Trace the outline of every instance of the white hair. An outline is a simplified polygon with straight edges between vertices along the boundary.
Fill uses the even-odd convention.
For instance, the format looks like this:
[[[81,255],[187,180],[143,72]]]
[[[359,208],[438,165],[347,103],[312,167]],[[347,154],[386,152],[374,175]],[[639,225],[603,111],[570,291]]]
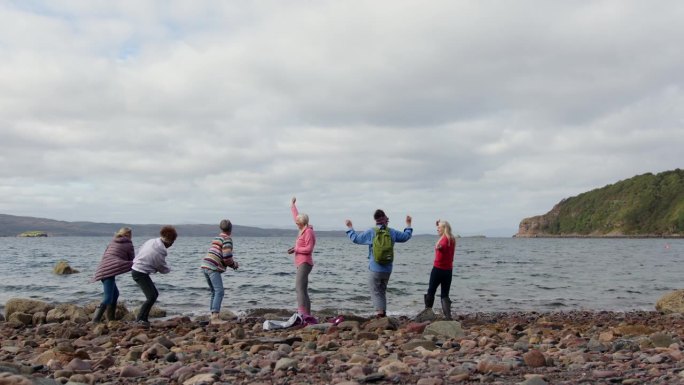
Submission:
[[[307,226],[309,223],[309,216],[306,214],[298,214],[296,218],[299,221],[305,226]]]

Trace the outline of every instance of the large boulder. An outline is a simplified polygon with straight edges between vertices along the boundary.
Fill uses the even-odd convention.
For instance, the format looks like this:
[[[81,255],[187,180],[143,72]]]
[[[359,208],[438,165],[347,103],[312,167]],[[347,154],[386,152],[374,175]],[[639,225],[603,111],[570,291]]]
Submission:
[[[55,307],[54,306],[45,302],[31,299],[15,298],[11,298],[6,302],[5,307],[5,317],[7,320],[12,313],[19,312],[29,314],[33,314],[37,312],[47,312]]]
[[[29,314],[20,312],[13,312],[8,318],[8,322],[12,323],[13,322],[17,323],[16,322],[20,323],[24,325],[31,325],[33,317]]]
[[[51,323],[55,322],[60,323],[67,320],[77,323],[84,323],[89,322],[90,318],[82,308],[72,304],[60,304],[55,308],[49,311],[46,316],[46,322]]]
[[[67,261],[61,260],[56,263],[53,269],[53,272],[58,275],[64,275],[78,273],[79,271],[75,269],[72,268]]]
[[[655,306],[656,310],[667,314],[672,313],[684,313],[684,290],[678,290],[671,292],[664,295],[658,300]]]
[[[433,323],[432,323],[426,327],[423,333],[425,335],[435,335],[450,338],[457,338],[464,337],[465,334],[461,326],[460,322],[456,321],[438,321]]]

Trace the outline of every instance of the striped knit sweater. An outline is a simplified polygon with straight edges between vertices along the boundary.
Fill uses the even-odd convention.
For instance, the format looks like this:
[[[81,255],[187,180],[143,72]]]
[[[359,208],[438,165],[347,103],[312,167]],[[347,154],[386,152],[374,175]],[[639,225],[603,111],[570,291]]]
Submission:
[[[227,267],[234,267],[233,254],[233,245],[232,238],[227,233],[222,233],[214,238],[206,255],[202,261],[201,268],[217,271],[222,273],[225,272]]]

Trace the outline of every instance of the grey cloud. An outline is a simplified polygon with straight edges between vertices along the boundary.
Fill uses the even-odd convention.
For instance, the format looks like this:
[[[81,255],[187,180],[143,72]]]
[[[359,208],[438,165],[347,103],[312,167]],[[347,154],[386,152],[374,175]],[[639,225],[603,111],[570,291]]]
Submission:
[[[522,217],[543,213],[560,199],[638,174],[681,167],[679,152],[684,140],[680,36],[684,5],[672,1],[656,7],[638,2],[595,1],[564,3],[525,1],[509,6],[500,3],[328,2],[193,3],[125,1],[107,5],[89,2],[49,3],[38,9],[18,4],[1,6],[0,19],[0,161],[0,212],[75,220],[143,222],[213,222],[218,206],[237,223],[291,226],[286,204],[295,193],[319,228],[339,228],[348,216],[361,226],[377,206],[388,209],[396,226],[407,212],[415,215],[417,230],[432,233],[434,217],[450,218],[464,234],[487,228],[515,228]]]

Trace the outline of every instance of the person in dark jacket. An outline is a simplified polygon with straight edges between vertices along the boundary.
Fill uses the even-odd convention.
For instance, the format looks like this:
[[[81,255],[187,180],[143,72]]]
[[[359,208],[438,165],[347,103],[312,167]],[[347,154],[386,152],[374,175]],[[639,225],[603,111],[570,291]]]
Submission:
[[[106,309],[106,317],[109,321],[114,320],[119,293],[115,280],[115,276],[131,271],[134,257],[134,248],[132,242],[132,228],[124,227],[117,231],[114,237],[107,247],[92,279],[90,282],[101,281],[104,288],[103,300],[96,310],[93,318],[93,322],[100,322]]]

